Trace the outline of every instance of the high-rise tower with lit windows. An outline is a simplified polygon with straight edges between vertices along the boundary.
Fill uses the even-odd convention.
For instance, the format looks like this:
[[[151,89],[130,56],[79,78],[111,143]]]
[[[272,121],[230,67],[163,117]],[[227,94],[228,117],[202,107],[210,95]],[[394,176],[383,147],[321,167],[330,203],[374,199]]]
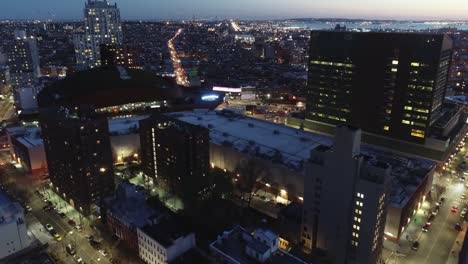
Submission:
[[[101,60],[100,51],[102,45],[122,45],[123,39],[120,15],[120,11],[116,4],[111,5],[107,0],[89,0],[85,5],[84,13],[85,21],[85,32],[80,34],[74,34],[73,39],[75,49],[77,68],[81,70],[98,67],[101,66]]]
[[[337,130],[333,147],[320,146],[312,151],[310,159],[306,166],[306,171],[304,185],[303,221],[301,233],[301,241],[306,250],[325,252],[330,263],[337,264],[360,263],[373,264],[378,263],[381,254],[389,194],[388,187],[390,180],[391,166],[387,163],[372,157],[361,154],[360,150],[361,138],[361,130],[350,126],[340,125]]]
[[[365,132],[400,140],[423,144],[428,135],[428,129],[442,115],[442,104],[445,96],[449,65],[452,51],[452,42],[448,36],[437,34],[402,33],[323,31],[313,31],[311,35],[308,80],[308,94],[306,118],[313,123],[315,129],[330,132],[338,124],[347,123],[360,127]]]

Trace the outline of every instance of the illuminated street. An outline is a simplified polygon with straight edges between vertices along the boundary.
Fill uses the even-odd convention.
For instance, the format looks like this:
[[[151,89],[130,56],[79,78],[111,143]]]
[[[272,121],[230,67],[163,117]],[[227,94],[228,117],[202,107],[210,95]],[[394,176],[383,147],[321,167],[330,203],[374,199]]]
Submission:
[[[462,230],[466,230],[467,226],[460,214],[463,209],[467,207],[467,200],[462,198],[462,194],[467,194],[467,188],[463,182],[451,172],[463,161],[467,151],[466,145],[455,157],[454,155],[454,160],[443,174],[435,173],[433,186],[438,185],[445,186],[446,190],[442,196],[446,198],[444,202],[440,207],[439,213],[435,216],[431,226],[427,232],[423,232],[422,228],[425,223],[428,216],[436,206],[436,200],[431,201],[428,199],[412,219],[412,222],[403,234],[399,244],[396,248],[394,246],[390,251],[388,248],[384,249],[383,258],[387,263],[430,264],[435,263],[447,263],[448,257],[456,258],[459,252],[455,249],[459,248],[457,241],[461,243],[463,238],[457,238],[460,232],[455,229],[456,223],[462,223]],[[418,241],[420,245],[417,251],[411,249],[411,246],[414,241]],[[457,212],[451,212],[452,205],[458,207]],[[434,196],[438,196],[434,190]]]
[[[184,31],[181,29],[179,29],[172,39],[171,38],[168,42],[168,47],[170,52],[171,58],[173,65],[177,84],[184,86],[189,86],[189,83],[187,75],[183,67],[174,44],[174,40]]]

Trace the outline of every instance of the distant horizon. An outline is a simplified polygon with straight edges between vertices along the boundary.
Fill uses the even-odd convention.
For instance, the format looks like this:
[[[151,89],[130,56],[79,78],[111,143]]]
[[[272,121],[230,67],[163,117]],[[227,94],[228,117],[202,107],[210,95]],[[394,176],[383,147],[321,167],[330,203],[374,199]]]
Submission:
[[[110,0],[109,3],[117,3],[123,20],[133,21],[146,20],[144,21],[189,20],[194,16],[199,19],[212,20],[218,16],[218,20],[230,19],[249,20],[277,20],[309,18],[338,18],[372,20],[415,21],[468,21],[468,0],[447,0],[441,5],[439,0],[394,0],[390,1],[384,0],[290,0],[286,1],[278,0],[192,0]],[[50,19],[60,21],[78,21],[82,19],[85,0],[18,0],[14,1],[5,1],[0,4],[0,20],[41,20]]]
[[[357,18],[335,17],[304,17],[282,18],[247,18],[243,19],[235,18],[197,18],[196,16],[194,21],[211,21],[216,22],[229,20],[238,21],[283,21],[302,20],[306,20],[339,21],[363,21],[376,22],[380,21],[384,22],[388,21],[401,22],[431,22],[454,23],[468,23],[468,19],[455,20],[445,19],[390,19],[378,18],[374,19],[370,18]],[[84,18],[69,19],[65,18],[58,18],[54,19],[44,18],[30,18],[26,19],[6,18],[0,18],[0,22],[12,21],[25,22],[41,21],[60,22],[79,22],[84,21]],[[122,18],[122,22],[153,22],[160,21],[158,22],[171,21],[189,21],[193,20],[193,16],[192,18],[183,18],[161,19],[156,18],[152,19],[148,19],[128,18],[129,19]]]

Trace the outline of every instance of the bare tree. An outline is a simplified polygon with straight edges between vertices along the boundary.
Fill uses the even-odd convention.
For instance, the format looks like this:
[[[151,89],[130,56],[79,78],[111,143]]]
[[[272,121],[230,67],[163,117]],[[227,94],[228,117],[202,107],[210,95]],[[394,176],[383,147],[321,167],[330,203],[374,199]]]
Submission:
[[[257,192],[261,185],[261,182],[265,181],[269,176],[269,171],[267,167],[258,159],[253,157],[248,158],[243,160],[238,164],[236,171],[239,176],[236,187],[242,196],[242,207],[244,207],[244,202],[247,202],[247,207],[250,207],[251,202],[255,192]]]

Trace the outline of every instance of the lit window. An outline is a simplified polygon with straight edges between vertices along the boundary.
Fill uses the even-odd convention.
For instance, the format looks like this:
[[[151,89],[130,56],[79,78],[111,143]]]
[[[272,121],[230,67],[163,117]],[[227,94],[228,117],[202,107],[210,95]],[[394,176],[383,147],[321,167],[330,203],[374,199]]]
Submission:
[[[404,109],[407,110],[411,110],[414,109],[410,106],[405,106]]]
[[[420,63],[415,62],[411,62],[411,66],[415,67],[419,67],[420,65]]]
[[[392,63],[392,65],[398,65],[399,63],[399,61],[397,60],[393,60]]]
[[[393,72],[397,72],[399,70],[396,68],[392,68],[391,71]]]
[[[382,128],[386,131],[387,131],[391,128],[389,126],[385,126]]]
[[[402,120],[403,125],[404,124],[408,124],[409,126],[410,122],[411,121],[406,120]]]

